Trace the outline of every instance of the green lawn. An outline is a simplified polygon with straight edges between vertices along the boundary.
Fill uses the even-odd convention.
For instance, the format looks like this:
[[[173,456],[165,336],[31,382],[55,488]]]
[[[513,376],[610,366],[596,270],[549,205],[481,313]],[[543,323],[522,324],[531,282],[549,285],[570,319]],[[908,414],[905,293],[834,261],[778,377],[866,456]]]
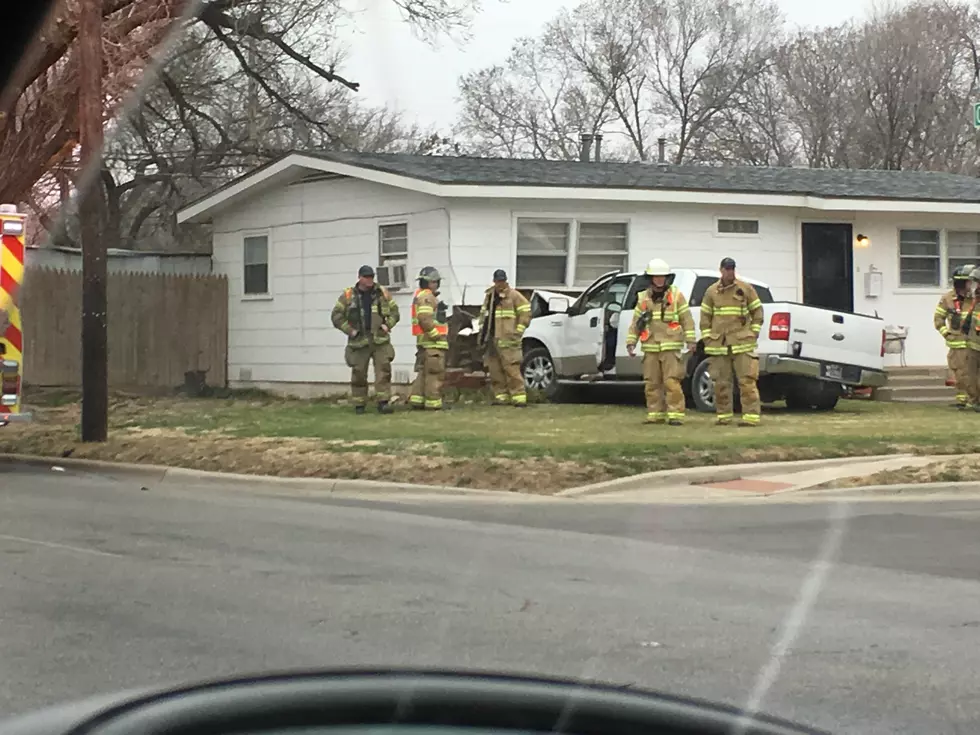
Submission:
[[[0,432],[0,450],[59,454],[70,443],[75,456],[104,456],[117,446],[122,459],[222,469],[220,457],[235,457],[232,470],[263,472],[260,456],[274,450],[280,458],[273,474],[316,474],[385,478],[373,467],[390,463],[392,478],[408,481],[421,472],[451,483],[456,475],[470,477],[459,484],[496,486],[493,477],[504,472],[533,471],[550,490],[575,483],[661,469],[740,462],[906,452],[953,453],[980,451],[980,435],[961,429],[980,422],[980,417],[944,407],[843,400],[834,412],[798,413],[779,408],[765,410],[761,427],[715,427],[713,416],[690,412],[684,427],[643,425],[645,410],[637,405],[533,405],[524,410],[470,403],[440,414],[400,411],[387,417],[372,412],[357,417],[349,406],[328,402],[308,402],[249,397],[233,399],[115,398],[112,409],[112,440],[109,446],[76,445],[78,405],[63,399],[48,399],[37,426],[16,433]],[[281,458],[283,447],[294,447],[296,467]],[[350,464],[369,463],[371,470],[347,468]],[[332,465],[324,465],[328,454],[336,455]],[[502,483],[517,488],[517,479]]]

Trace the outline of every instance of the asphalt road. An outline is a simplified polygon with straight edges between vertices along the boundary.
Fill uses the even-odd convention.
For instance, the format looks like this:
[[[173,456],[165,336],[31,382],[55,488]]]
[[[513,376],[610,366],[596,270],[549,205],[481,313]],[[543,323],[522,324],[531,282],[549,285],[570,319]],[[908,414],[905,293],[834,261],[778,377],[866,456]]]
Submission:
[[[270,668],[402,664],[435,665],[579,676],[649,687],[743,705],[759,696],[764,710],[834,731],[853,733],[955,733],[980,731],[980,501],[693,507],[608,505],[594,501],[401,503],[269,494],[221,486],[143,489],[133,478],[0,466],[0,712],[8,714],[99,692]]]

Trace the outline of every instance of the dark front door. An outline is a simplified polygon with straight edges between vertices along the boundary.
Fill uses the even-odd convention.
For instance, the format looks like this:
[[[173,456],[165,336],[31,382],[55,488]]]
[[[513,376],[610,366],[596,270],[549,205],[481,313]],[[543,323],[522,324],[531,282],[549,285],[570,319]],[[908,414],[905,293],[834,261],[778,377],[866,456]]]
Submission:
[[[852,225],[832,223],[803,223],[802,230],[803,303],[845,312],[853,312],[854,300],[853,254]]]

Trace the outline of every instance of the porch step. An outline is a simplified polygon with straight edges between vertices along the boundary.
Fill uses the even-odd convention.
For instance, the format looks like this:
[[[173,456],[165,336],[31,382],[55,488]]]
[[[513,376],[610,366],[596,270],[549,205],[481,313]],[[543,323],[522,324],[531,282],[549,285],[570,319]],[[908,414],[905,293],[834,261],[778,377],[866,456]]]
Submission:
[[[934,386],[920,385],[918,386],[886,386],[878,389],[876,397],[880,400],[901,402],[906,401],[943,403],[952,401],[955,397],[955,389],[942,385]]]
[[[887,369],[888,383],[876,391],[876,400],[900,402],[947,404],[955,399],[955,389],[945,384],[948,372],[945,365],[937,366],[896,367]]]
[[[891,384],[893,378],[902,379],[910,378],[925,379],[932,379],[934,378],[945,379],[948,370],[944,364],[939,366],[921,366],[899,367],[890,367],[885,369]]]

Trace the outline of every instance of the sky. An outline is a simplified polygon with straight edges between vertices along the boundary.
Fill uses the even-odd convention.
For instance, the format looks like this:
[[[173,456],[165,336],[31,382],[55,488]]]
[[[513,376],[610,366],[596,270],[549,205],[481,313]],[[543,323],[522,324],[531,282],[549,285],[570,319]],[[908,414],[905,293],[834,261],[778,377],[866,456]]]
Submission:
[[[350,52],[345,66],[346,76],[362,83],[359,97],[369,104],[390,106],[402,111],[408,119],[426,126],[436,126],[447,136],[457,116],[457,79],[465,73],[504,61],[517,37],[534,35],[562,9],[574,7],[579,0],[482,0],[483,8],[472,24],[470,40],[460,43],[443,38],[435,48],[414,37],[393,0],[346,0],[353,19],[341,37]],[[790,25],[807,27],[832,25],[867,13],[872,5],[866,0],[777,0]]]

